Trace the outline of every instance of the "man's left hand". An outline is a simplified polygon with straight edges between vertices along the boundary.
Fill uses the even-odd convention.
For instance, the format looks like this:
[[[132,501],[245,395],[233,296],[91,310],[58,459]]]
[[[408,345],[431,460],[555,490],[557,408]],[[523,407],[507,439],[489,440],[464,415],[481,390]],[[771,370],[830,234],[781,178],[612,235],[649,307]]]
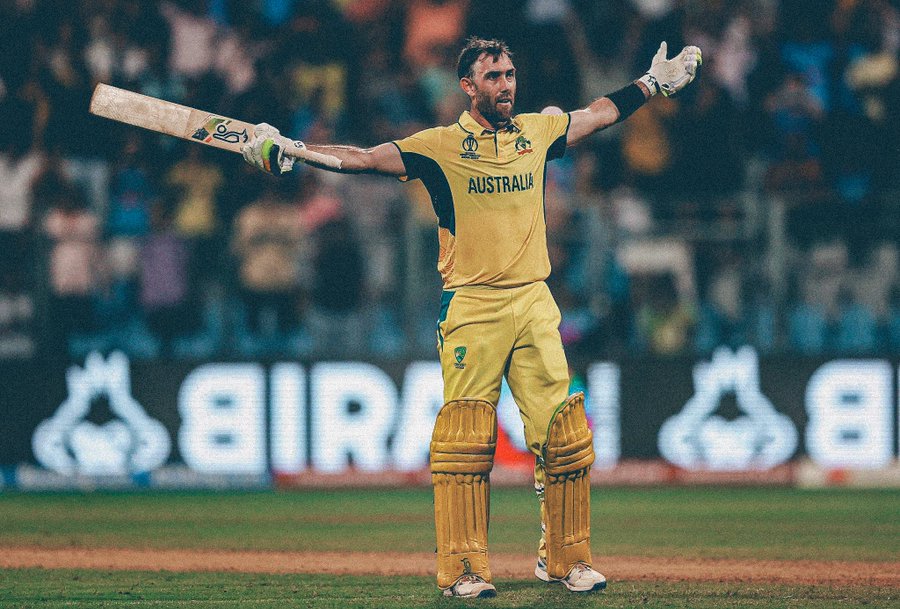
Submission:
[[[694,80],[698,67],[703,64],[701,50],[695,46],[685,46],[678,55],[671,59],[666,59],[667,51],[667,45],[664,40],[653,58],[651,66],[647,73],[639,79],[650,91],[651,95],[661,92],[665,96],[671,96],[681,90]]]

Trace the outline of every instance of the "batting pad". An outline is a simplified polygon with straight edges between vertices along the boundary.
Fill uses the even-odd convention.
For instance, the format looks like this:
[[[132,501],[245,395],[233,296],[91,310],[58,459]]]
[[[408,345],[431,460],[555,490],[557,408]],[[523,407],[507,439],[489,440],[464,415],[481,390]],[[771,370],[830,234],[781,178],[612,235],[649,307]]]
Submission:
[[[548,575],[552,578],[559,579],[566,577],[574,565],[580,561],[591,565],[590,542],[590,482],[589,471],[594,459],[592,432],[589,428],[584,407],[584,394],[578,393],[569,397],[554,413],[548,428],[548,437],[543,449],[544,470],[546,475],[544,500]]]
[[[485,400],[462,399],[448,402],[441,408],[436,420],[430,448],[437,541],[437,582],[439,587],[446,588],[454,584],[460,576],[470,573],[477,574],[490,583],[491,575],[488,564],[487,538],[489,514],[489,475],[492,468],[497,439],[497,419],[495,407]]]

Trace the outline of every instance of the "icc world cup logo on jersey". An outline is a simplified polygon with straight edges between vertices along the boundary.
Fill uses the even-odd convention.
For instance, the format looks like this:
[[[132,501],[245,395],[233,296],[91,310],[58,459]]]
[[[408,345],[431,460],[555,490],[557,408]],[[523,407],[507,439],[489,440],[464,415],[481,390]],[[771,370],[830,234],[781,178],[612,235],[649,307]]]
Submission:
[[[479,144],[476,138],[471,133],[462,141],[461,146],[464,152],[460,154],[460,157],[464,159],[470,159],[474,160],[480,158],[480,156],[477,152]]]

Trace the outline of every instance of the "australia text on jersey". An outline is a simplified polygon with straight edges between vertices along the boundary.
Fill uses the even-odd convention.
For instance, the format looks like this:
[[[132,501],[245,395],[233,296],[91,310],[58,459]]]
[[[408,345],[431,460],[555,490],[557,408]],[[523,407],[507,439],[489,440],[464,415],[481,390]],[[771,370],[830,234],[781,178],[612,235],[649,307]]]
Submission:
[[[533,173],[530,172],[517,175],[507,176],[469,177],[468,194],[484,194],[516,192],[534,189],[534,182]]]

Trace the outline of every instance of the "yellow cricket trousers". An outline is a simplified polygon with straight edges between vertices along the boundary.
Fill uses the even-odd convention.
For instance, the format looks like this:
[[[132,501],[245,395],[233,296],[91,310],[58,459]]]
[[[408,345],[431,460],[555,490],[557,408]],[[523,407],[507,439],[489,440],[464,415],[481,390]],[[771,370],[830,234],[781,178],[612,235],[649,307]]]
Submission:
[[[481,398],[497,406],[504,374],[521,414],[528,448],[536,455],[540,455],[554,409],[567,397],[569,385],[568,368],[559,332],[560,312],[545,282],[537,282],[520,287],[503,289],[479,287],[466,287],[443,292],[438,329],[438,343],[444,383],[444,402],[464,398]],[[536,482],[543,484],[543,471],[536,467]]]

